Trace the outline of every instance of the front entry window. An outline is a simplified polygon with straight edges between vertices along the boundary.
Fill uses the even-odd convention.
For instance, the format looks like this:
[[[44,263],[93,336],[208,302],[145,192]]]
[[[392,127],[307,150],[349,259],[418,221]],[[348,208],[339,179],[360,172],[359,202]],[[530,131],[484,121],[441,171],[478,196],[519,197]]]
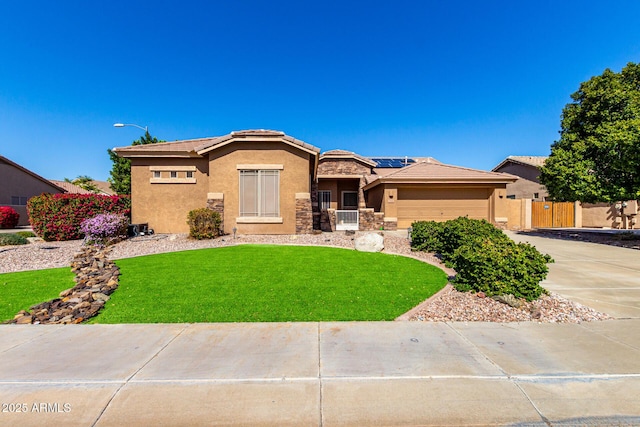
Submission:
[[[342,210],[358,210],[358,193],[355,191],[343,191],[342,194]]]

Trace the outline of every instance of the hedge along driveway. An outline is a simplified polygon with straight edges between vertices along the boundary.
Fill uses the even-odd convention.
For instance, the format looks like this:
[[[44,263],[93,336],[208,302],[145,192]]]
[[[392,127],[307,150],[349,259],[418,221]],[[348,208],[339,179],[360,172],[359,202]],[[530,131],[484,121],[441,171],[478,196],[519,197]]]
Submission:
[[[200,322],[343,321],[392,320],[409,310],[445,286],[448,277],[442,270],[414,259],[399,256],[376,253],[366,253],[345,249],[322,247],[266,245],[241,245],[231,247],[199,250],[153,255],[115,261],[121,270],[120,285],[94,323],[167,323]]]

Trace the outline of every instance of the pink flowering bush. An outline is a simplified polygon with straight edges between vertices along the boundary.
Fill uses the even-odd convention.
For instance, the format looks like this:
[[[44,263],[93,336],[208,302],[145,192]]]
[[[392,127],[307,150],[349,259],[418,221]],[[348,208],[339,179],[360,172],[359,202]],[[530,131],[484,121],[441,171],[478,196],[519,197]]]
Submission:
[[[16,227],[19,221],[19,214],[12,208],[8,206],[0,206],[0,228],[7,228],[11,229]]]
[[[58,241],[82,239],[84,234],[80,231],[80,225],[83,221],[103,213],[108,213],[129,215],[131,203],[129,196],[107,196],[92,194],[66,194],[44,194],[30,198],[27,203],[27,209],[33,230],[37,236],[42,238],[46,241]]]
[[[128,221],[128,218],[122,214],[102,213],[83,221],[80,226],[80,230],[85,236],[85,242],[98,245],[105,246],[116,242],[126,237]]]

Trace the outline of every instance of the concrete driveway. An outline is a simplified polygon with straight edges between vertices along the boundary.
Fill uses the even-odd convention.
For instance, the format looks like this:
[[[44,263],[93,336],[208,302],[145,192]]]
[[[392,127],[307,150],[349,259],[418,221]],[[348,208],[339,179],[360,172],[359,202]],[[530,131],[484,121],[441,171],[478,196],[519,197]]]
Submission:
[[[556,262],[549,265],[549,274],[542,286],[567,298],[618,318],[640,318],[640,251],[606,245],[576,241],[572,241],[507,232],[512,239],[519,242],[529,242],[542,252],[551,255]]]

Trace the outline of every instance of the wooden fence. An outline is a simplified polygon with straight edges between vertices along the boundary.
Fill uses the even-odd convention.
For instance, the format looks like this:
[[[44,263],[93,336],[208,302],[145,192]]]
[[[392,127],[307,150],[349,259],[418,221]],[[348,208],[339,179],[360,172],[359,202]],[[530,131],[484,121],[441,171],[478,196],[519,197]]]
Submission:
[[[571,202],[534,202],[532,204],[532,215],[531,219],[533,228],[554,228],[575,227],[575,205]]]

